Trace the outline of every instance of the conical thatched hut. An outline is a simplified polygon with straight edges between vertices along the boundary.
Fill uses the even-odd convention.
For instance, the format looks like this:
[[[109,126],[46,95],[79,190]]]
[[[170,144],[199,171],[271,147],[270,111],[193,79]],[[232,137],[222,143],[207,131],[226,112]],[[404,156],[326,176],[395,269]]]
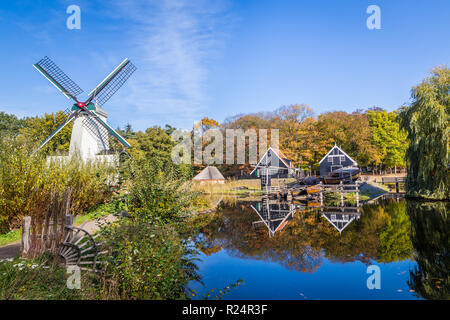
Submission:
[[[223,184],[225,183],[225,179],[218,169],[214,166],[207,166],[206,168],[202,170],[199,174],[194,177],[193,180],[196,181],[200,182],[200,184],[207,183],[218,183]]]

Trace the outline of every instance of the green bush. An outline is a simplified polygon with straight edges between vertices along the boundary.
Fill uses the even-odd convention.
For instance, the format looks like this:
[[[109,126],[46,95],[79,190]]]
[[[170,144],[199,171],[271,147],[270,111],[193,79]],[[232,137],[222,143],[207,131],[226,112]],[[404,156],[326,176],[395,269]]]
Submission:
[[[106,260],[104,280],[100,294],[101,299],[186,299],[189,295],[187,288],[189,281],[199,279],[194,262],[194,252],[186,245],[181,237],[173,227],[149,224],[141,220],[135,221],[124,218],[121,222],[109,229],[105,235],[110,253]]]
[[[128,205],[129,217],[118,219],[113,223],[102,228],[102,235],[106,242],[109,252],[105,262],[105,275],[100,295],[102,299],[185,299],[189,297],[189,292],[187,285],[190,281],[199,279],[194,262],[196,253],[195,249],[188,246],[184,233],[186,228],[187,215],[192,205],[195,194],[190,191],[190,185],[187,181],[186,175],[177,167],[169,163],[155,159],[144,162],[131,161],[129,165],[130,191]]]
[[[191,191],[191,184],[183,170],[169,162],[165,162],[155,159],[142,163],[131,162],[130,166],[131,174],[131,185],[129,199],[129,210],[133,217],[160,224],[181,222],[185,219],[190,210],[193,200],[196,198],[197,194]]]

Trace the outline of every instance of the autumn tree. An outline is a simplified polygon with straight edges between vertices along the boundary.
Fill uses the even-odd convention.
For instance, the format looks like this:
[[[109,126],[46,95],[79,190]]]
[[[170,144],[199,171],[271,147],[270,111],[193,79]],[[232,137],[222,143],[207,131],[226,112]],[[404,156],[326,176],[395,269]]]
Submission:
[[[372,143],[372,132],[366,112],[359,110],[350,114],[342,111],[329,112],[319,115],[317,126],[323,140],[326,140],[331,142],[327,149],[329,150],[335,143],[343,149],[349,155],[358,162],[359,166],[379,165],[382,160],[382,151]]]
[[[275,118],[274,121],[278,128],[280,133],[280,147],[283,151],[283,152],[297,167],[301,165],[301,159],[299,154],[303,144],[301,132],[301,126],[306,120],[312,118],[313,114],[313,110],[309,106],[302,104],[293,104],[295,105],[283,106],[277,109],[274,113]]]
[[[318,129],[318,123],[317,119],[311,117],[306,119],[299,127],[298,138],[298,145],[297,149],[300,159],[301,165],[304,170],[320,170],[319,163],[320,159],[329,151],[329,146],[333,144],[333,140],[329,137],[324,136]]]

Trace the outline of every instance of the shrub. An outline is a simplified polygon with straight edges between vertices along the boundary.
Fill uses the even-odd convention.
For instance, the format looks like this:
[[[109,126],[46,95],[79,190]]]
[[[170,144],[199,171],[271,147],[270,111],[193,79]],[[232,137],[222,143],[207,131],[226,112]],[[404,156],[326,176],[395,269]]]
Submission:
[[[105,275],[100,295],[101,299],[184,299],[188,298],[187,284],[192,280],[200,280],[196,272],[197,268],[193,262],[193,251],[187,246],[173,227],[166,225],[162,226],[147,223],[141,220],[135,221],[128,219],[122,219],[122,221],[109,230],[106,235],[107,243],[111,253],[106,260]]]
[[[191,191],[191,184],[182,170],[171,163],[161,161],[154,159],[147,162],[138,164],[135,162],[130,163],[131,175],[131,188],[129,198],[129,208],[130,212],[134,217],[154,223],[160,223],[160,224],[181,222],[187,215],[194,199],[196,198],[197,194]]]
[[[47,161],[46,157],[39,153],[31,153],[35,146],[25,143],[21,143],[14,137],[3,137],[0,141],[0,233],[5,233],[16,227],[20,226],[21,219],[25,216],[30,215],[40,209],[35,199],[39,198],[41,204],[55,192],[61,193],[70,187],[72,190],[72,194],[70,211],[76,215],[103,201],[111,193],[111,186],[115,171],[111,166],[101,163],[85,163],[75,157],[68,161]]]
[[[104,299],[185,299],[189,297],[188,283],[193,280],[200,280],[194,263],[196,250],[188,245],[184,235],[188,213],[196,195],[190,191],[190,185],[187,181],[187,176],[182,169],[169,163],[154,159],[144,162],[131,161],[129,164],[130,190],[128,207],[130,211],[128,217],[119,219],[115,223],[103,227],[101,231],[109,249],[109,254],[106,259],[105,274],[100,297]]]

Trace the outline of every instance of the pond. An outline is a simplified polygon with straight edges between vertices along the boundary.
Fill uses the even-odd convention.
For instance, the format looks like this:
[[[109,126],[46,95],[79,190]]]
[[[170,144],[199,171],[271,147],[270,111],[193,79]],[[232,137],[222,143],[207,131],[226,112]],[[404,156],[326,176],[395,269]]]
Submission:
[[[356,207],[349,204],[325,207],[315,203],[278,202],[274,200],[246,201],[222,201],[215,214],[208,218],[195,240],[196,245],[200,250],[198,265],[204,285],[196,283],[191,285],[198,293],[197,298],[202,298],[212,287],[219,290],[242,279],[243,283],[224,295],[224,299],[427,299],[448,299],[450,295],[449,266],[449,222],[447,218],[448,202],[420,202],[397,199],[381,199],[376,203]]]

